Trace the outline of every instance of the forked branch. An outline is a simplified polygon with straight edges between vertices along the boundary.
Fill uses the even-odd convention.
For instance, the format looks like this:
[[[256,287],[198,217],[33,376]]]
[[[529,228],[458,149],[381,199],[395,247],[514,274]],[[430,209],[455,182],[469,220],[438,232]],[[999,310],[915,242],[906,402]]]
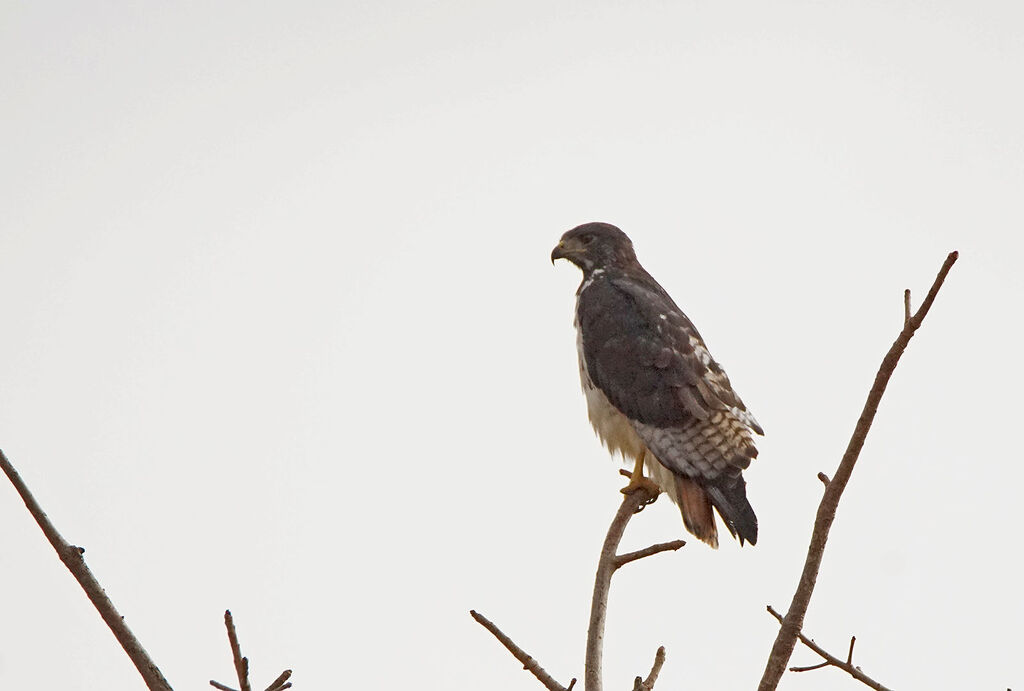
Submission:
[[[231,611],[226,609],[224,617],[233,663],[238,681],[240,691],[251,691],[251,686],[249,680],[249,660],[242,655]],[[282,691],[293,686],[289,680],[292,674],[292,670],[284,670],[264,691]],[[209,684],[220,691],[236,691],[232,688],[215,680],[210,680]]]
[[[823,658],[824,662],[815,665],[803,667],[790,667],[789,670],[793,672],[807,672],[830,666],[843,670],[862,683],[877,691],[892,691],[869,677],[853,664],[853,654],[856,637],[851,637],[847,659],[844,661],[830,654],[801,632],[797,637],[804,645]],[[766,610],[781,624],[783,620],[782,616],[769,605]]]
[[[604,542],[599,560],[592,601],[585,662],[585,691],[602,691],[602,655],[608,596],[612,574],[623,566],[643,558],[664,552],[677,550],[686,544],[681,540],[655,544],[643,549],[620,555],[616,553],[629,520],[646,506],[656,500],[658,493],[646,486],[641,486],[624,497],[610,526]],[[571,691],[576,682],[574,677],[568,687],[564,687],[546,672],[537,661],[525,652],[495,625],[472,609],[470,615],[495,636],[527,670],[531,672],[549,691]],[[633,689],[641,691],[651,691],[665,661],[665,648],[659,647],[650,672],[646,678],[636,677]],[[630,474],[626,471],[622,471],[625,476]]]
[[[826,484],[824,495],[819,504],[807,555],[797,588],[788,611],[781,621],[781,626],[771,652],[758,691],[774,691],[785,671],[800,633],[813,591],[830,529],[835,517],[837,507],[860,453],[889,380],[912,337],[921,325],[946,277],[959,255],[955,250],[948,255],[920,308],[911,316],[909,291],[904,292],[904,327],[884,357],[846,450],[834,476]]]

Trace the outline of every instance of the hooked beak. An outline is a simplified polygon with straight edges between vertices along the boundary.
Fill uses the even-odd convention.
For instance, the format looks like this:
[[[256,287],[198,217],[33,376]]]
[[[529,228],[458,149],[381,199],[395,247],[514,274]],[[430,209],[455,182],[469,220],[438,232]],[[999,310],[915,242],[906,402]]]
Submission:
[[[568,253],[569,251],[564,241],[560,241],[556,247],[553,250],[551,254],[551,260],[552,266],[556,259],[563,258],[568,258]]]

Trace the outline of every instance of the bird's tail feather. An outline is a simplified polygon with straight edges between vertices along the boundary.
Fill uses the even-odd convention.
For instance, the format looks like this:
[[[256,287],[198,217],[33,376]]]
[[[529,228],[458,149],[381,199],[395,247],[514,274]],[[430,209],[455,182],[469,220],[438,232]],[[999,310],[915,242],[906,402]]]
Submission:
[[[706,489],[712,503],[725,523],[727,528],[731,534],[739,539],[741,545],[746,541],[752,545],[756,545],[758,529],[757,518],[746,497],[745,482],[741,475],[734,478],[725,479],[721,484],[708,485]]]
[[[717,529],[712,508],[712,502],[704,488],[691,479],[680,475],[675,475],[676,502],[679,506],[686,529],[696,537],[714,548],[718,548],[718,538]]]

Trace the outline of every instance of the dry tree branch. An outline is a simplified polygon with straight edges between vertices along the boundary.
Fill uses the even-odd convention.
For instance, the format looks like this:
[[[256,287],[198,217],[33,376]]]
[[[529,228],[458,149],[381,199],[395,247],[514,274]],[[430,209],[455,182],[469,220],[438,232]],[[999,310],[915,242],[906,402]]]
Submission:
[[[656,544],[643,549],[620,555],[616,553],[627,525],[632,516],[657,499],[658,491],[643,485],[625,496],[608,530],[600,555],[592,600],[585,661],[585,691],[602,691],[602,675],[601,668],[608,595],[612,575],[624,565],[652,555],[679,549],[686,544],[682,539]],[[555,680],[529,655],[518,646],[494,624],[472,609],[470,615],[495,636],[512,654],[529,671],[550,691],[571,691],[577,680],[573,678],[568,687],[564,687]],[[636,677],[634,688],[639,684],[640,691],[651,691],[665,661],[665,650],[663,646],[658,648],[653,666],[647,678]],[[629,477],[630,473],[623,469],[622,474]]]
[[[619,567],[634,560],[660,552],[664,549],[655,549],[658,545],[619,557],[616,553],[626,527],[632,516],[657,499],[658,493],[641,484],[635,491],[625,495],[608,530],[600,555],[592,598],[591,613],[587,639],[584,678],[584,691],[602,691],[602,668],[603,646],[608,596],[612,576]],[[623,475],[630,475],[628,471],[621,471]],[[665,549],[678,549],[678,547],[666,547]]]
[[[524,669],[530,672],[550,691],[570,691],[576,683],[576,678],[572,679],[568,687],[564,687],[546,672],[537,661],[516,644],[494,624],[489,620],[472,609],[470,613],[473,618],[496,637],[511,653],[523,665]]]
[[[45,513],[5,454],[0,449],[0,466],[12,483],[61,560],[79,583],[138,670],[150,691],[173,691],[155,663],[132,632],[84,561],[84,548],[71,545],[64,539]],[[225,621],[241,691],[251,691],[248,679],[248,659],[242,657],[230,611],[225,611]],[[292,674],[291,670],[285,670],[265,691],[282,691],[293,686],[288,680]],[[235,691],[229,687],[211,680],[209,684],[222,691]]]
[[[616,570],[626,564],[639,559],[666,551],[675,551],[686,545],[686,541],[677,539],[669,542],[655,544],[643,549],[628,553],[616,556],[614,562]]]
[[[71,545],[63,538],[44,512],[6,456],[0,450],[0,465],[18,492],[31,514],[62,561],[80,585],[135,666],[151,691],[171,691],[171,686],[135,636],[84,561],[84,548]]]
[[[248,677],[249,671],[249,663],[248,658],[242,656],[233,619],[230,610],[225,610],[224,619],[232,655],[233,664],[235,669],[241,691],[252,691]],[[293,685],[288,681],[293,671],[286,669],[269,685],[265,691],[282,691]],[[236,691],[230,687],[210,679],[209,684],[220,691]]]
[[[815,665],[803,667],[790,667],[789,670],[795,672],[803,672],[815,670],[830,666],[834,666],[846,672],[867,686],[878,691],[892,691],[886,687],[870,678],[853,664],[853,652],[856,636],[851,637],[847,658],[845,662],[824,650],[812,640],[801,633],[797,636],[803,644],[823,658],[824,662]],[[768,612],[781,624],[783,620],[782,616],[768,605]]]
[[[805,563],[789,609],[782,622],[759,685],[759,691],[774,691],[786,669],[802,627],[804,619],[815,584],[830,529],[842,494],[849,480],[874,418],[888,382],[913,335],[921,325],[948,273],[959,256],[955,251],[948,255],[920,308],[911,317],[909,307],[909,290],[904,293],[904,326],[882,362],[846,450],[834,476],[826,485],[824,495],[819,505]]]

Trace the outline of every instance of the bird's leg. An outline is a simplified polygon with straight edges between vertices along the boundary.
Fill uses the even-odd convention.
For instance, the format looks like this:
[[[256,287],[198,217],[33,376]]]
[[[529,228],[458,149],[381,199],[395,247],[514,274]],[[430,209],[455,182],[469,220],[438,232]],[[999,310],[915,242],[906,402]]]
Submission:
[[[655,499],[661,491],[660,487],[651,479],[644,476],[643,472],[646,449],[642,449],[635,461],[634,468],[630,476],[630,480],[626,487],[619,490],[624,494],[631,494],[642,488],[647,490]]]

